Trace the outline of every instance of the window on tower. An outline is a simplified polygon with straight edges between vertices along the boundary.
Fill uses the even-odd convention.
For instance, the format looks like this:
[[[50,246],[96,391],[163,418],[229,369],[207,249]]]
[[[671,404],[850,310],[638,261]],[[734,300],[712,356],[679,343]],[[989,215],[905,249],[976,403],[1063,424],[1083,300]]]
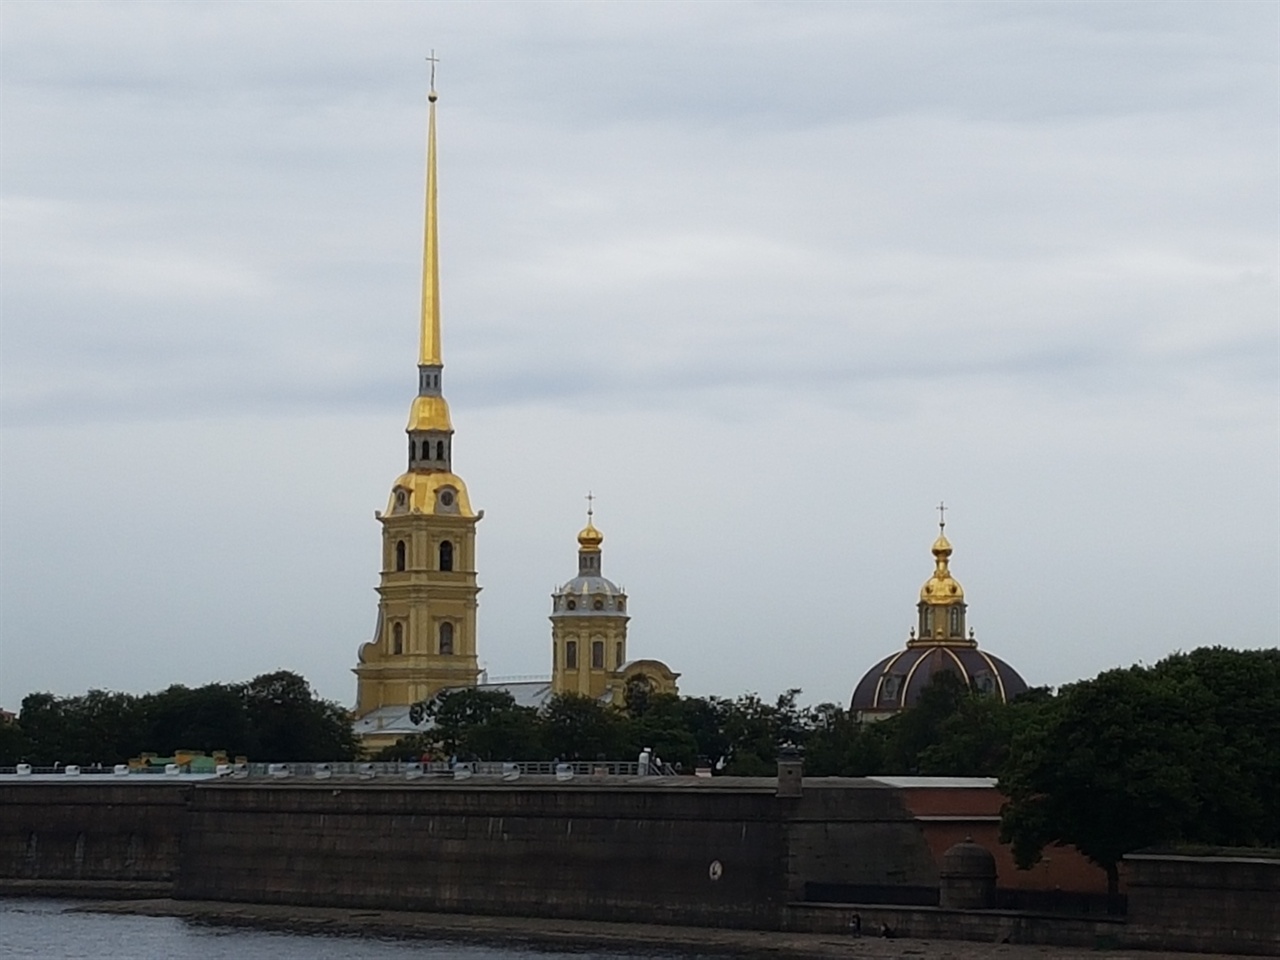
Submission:
[[[576,640],[568,640],[565,644],[565,667],[568,669],[576,669],[578,665],[578,645]]]
[[[615,663],[615,667],[621,667],[624,661],[624,656],[623,643],[621,642],[617,642],[615,648],[615,654],[616,652]]]
[[[445,446],[443,441],[437,441],[436,446],[436,460],[445,460]]]
[[[439,570],[448,572],[454,570],[454,565],[453,544],[447,540],[441,542],[439,546]]]
[[[576,610],[576,600],[570,597],[566,602],[566,606],[568,610]]]
[[[950,632],[951,636],[956,637],[962,636],[961,611],[959,606],[953,606],[950,610]]]
[[[403,625],[399,622],[395,622],[392,627],[392,654],[399,655],[403,653]]]
[[[597,597],[593,602],[593,609],[599,611],[604,610],[604,602],[603,598]]]
[[[400,540],[396,542],[395,551],[395,570],[399,572],[406,570],[406,546],[405,541]]]
[[[448,622],[442,622],[439,627],[439,652],[443,655],[452,655],[454,651],[454,627],[452,623]]]
[[[594,669],[604,669],[604,642],[601,640],[596,640],[592,642],[591,655],[591,664]]]

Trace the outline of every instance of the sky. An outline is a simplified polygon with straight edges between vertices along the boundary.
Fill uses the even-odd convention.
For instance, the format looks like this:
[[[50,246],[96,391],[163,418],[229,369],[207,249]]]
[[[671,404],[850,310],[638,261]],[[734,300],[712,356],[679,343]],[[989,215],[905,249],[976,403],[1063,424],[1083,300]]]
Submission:
[[[0,18],[0,706],[15,710],[26,692],[145,691],[297,670],[326,698],[354,703],[356,650],[374,630],[381,510],[405,460],[404,423],[415,391],[428,53],[437,51],[444,384],[455,422],[454,465],[478,509],[479,653],[492,678],[550,674],[550,592],[576,573],[576,537],[593,491],[606,574],[630,594],[629,654],[669,662],[686,694],[801,691],[801,703],[846,702],[863,671],[904,644],[931,561],[940,500],[978,641],[1037,685],[1055,685],[1205,645],[1277,646],[1280,511],[1278,335],[1280,4],[1214,3],[37,3],[6,0]]]

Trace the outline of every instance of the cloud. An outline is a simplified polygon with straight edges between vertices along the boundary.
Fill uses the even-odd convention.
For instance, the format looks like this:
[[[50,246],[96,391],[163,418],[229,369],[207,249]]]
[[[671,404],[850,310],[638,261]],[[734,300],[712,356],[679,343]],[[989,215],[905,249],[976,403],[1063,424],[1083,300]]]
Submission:
[[[461,469],[481,507],[482,653],[499,674],[544,670],[546,592],[569,571],[584,489],[600,493],[610,569],[632,589],[637,648],[670,659],[695,692],[796,685],[833,700],[900,640],[926,563],[932,503],[954,500],[958,573],[972,595],[981,638],[1037,682],[1057,682],[1199,642],[1277,642],[1271,610],[1276,580],[1277,182],[1275,7],[1219,4],[218,4],[198,3],[9,5],[0,56],[3,199],[3,558],[5,703],[32,689],[229,680],[290,664],[349,700],[349,668],[373,618],[377,531],[369,517],[403,463],[403,418],[415,381],[426,50],[441,52],[440,155],[446,370]]]

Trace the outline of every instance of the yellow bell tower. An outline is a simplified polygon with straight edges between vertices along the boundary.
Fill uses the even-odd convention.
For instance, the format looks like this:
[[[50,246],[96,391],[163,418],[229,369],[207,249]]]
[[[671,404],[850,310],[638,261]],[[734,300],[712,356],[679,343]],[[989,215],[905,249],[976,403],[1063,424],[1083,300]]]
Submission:
[[[418,390],[408,419],[408,469],[393,484],[386,511],[375,514],[382,526],[383,542],[377,625],[373,639],[358,649],[356,717],[362,717],[380,708],[411,705],[447,687],[475,685],[478,673],[476,636],[477,586],[475,568],[475,529],[484,512],[473,512],[463,480],[452,472],[452,426],[448,405],[442,393],[436,166],[436,93],[433,80],[429,94],[424,245]]]
[[[589,508],[587,523],[578,535],[579,553],[578,576],[561,586],[553,596],[552,630],[553,650],[552,693],[577,693],[597,699],[616,683],[617,673],[627,662],[626,644],[628,616],[626,612],[627,597],[623,590],[601,575],[603,534],[593,525],[593,511]]]
[[[578,534],[578,575],[560,586],[552,596],[552,693],[582,695],[621,707],[625,705],[631,683],[640,683],[652,694],[676,694],[678,675],[663,662],[652,659],[628,659],[628,599],[624,590],[603,576],[601,570],[603,534],[594,525],[593,505],[588,507],[586,526]]]

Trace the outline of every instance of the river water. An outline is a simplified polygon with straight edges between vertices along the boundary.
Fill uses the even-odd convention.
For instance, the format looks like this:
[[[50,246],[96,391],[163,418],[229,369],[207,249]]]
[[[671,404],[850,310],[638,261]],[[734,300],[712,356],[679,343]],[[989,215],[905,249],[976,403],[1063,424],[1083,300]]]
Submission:
[[[642,957],[646,960],[690,960],[690,956],[656,953],[640,954],[591,950],[572,953],[519,946],[506,947],[439,940],[396,940],[372,937],[281,932],[211,925],[174,918],[68,912],[78,904],[72,901],[0,898],[0,960],[230,960],[450,960],[519,960],[526,957],[541,960],[625,960]]]

